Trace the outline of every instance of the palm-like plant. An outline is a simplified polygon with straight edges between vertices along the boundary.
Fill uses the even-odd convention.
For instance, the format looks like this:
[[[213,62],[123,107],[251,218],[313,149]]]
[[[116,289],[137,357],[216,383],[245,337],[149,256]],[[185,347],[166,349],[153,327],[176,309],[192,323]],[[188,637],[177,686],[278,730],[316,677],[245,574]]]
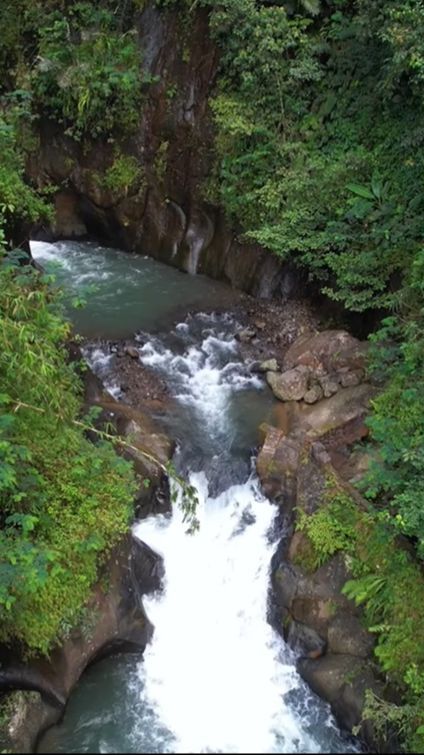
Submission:
[[[319,15],[321,8],[321,0],[299,0],[298,5],[302,6],[305,11],[310,14],[314,16]]]

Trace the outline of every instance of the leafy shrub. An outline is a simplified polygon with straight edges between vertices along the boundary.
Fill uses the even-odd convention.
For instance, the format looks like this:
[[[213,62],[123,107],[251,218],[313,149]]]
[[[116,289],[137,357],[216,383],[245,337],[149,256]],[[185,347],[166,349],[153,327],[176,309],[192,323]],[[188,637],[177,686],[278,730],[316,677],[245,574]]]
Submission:
[[[51,211],[45,199],[36,191],[29,186],[24,177],[24,156],[20,144],[18,129],[18,123],[20,116],[16,114],[17,108],[12,105],[2,115],[0,110],[0,228],[4,229],[9,239],[13,238],[15,226],[20,222],[29,221],[33,222],[43,217],[49,217]]]
[[[352,502],[344,493],[339,493],[333,496],[330,503],[319,508],[313,516],[308,516],[302,509],[298,509],[297,514],[296,529],[305,533],[311,542],[313,555],[312,564],[315,569],[319,567],[338,552],[349,552],[356,539],[356,510],[352,508]]]
[[[419,557],[424,558],[424,343],[423,335],[424,316],[424,255],[422,251],[415,260],[408,277],[407,285],[401,295],[401,313],[384,319],[380,329],[372,338],[373,345],[370,368],[385,385],[384,389],[373,402],[373,412],[368,420],[373,440],[379,445],[379,463],[375,461],[365,482],[366,493],[369,498],[379,502],[380,508],[385,503],[381,516],[399,531],[414,539]]]
[[[107,170],[103,180],[103,183],[106,188],[114,192],[118,192],[120,196],[125,195],[134,185],[143,183],[143,173],[140,165],[136,158],[124,154],[120,154],[115,157],[113,164]]]
[[[86,135],[97,137],[115,132],[132,132],[137,125],[142,98],[142,85],[152,80],[147,76],[142,76],[138,49],[135,34],[131,31],[123,32],[117,28],[115,15],[105,7],[98,7],[92,2],[70,4],[67,14],[54,10],[44,18],[39,30],[39,57],[32,76],[32,87],[39,107],[64,125],[69,133],[76,138]]]
[[[335,489],[327,493],[321,507],[312,515],[301,514],[297,526],[309,537],[315,556],[315,565],[320,566],[338,551],[344,554],[353,578],[347,582],[343,591],[347,596],[363,607],[366,626],[377,638],[375,653],[382,668],[390,680],[403,691],[403,706],[397,706],[381,701],[367,707],[363,716],[376,715],[384,709],[406,738],[406,746],[421,752],[424,745],[424,646],[418,639],[424,632],[424,578],[420,567],[406,550],[393,536],[392,528],[382,521],[373,509],[361,510],[356,503],[340,490]]]
[[[0,524],[0,641],[19,640],[26,650],[47,653],[69,625],[75,624],[95,582],[100,565],[128,527],[135,485],[131,466],[116,454],[108,444],[91,444],[75,422],[80,405],[80,385],[62,344],[69,334],[69,326],[62,318],[57,299],[44,279],[29,268],[16,268],[3,261],[0,272]]]
[[[421,145],[424,133],[422,111],[416,98],[421,74],[421,45],[419,31],[409,34],[415,12],[418,31],[423,23],[422,8],[403,8],[404,3],[363,0],[358,4],[327,2],[330,15],[318,25],[299,3],[257,4],[250,0],[228,0],[219,4],[204,2],[211,7],[211,29],[223,53],[217,95],[211,103],[215,122],[217,159],[214,172],[205,189],[206,196],[220,202],[229,216],[240,224],[241,231],[285,259],[290,259],[305,267],[326,295],[357,311],[391,306],[396,301],[395,293],[419,249],[424,215],[424,198],[420,189],[424,166]]]

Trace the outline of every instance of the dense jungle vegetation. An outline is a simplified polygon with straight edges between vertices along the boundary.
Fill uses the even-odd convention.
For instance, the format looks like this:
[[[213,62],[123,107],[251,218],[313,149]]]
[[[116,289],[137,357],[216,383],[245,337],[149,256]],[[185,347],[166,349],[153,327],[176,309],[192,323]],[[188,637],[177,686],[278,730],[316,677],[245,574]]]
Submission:
[[[330,533],[357,565],[350,595],[365,605],[366,622],[378,636],[377,656],[383,669],[404,693],[402,706],[371,701],[375,716],[396,721],[410,749],[424,751],[424,633],[422,561],[424,554],[424,6],[423,0],[156,0],[163,13],[187,15],[204,6],[209,13],[210,31],[220,50],[219,76],[209,104],[215,130],[215,160],[212,173],[201,189],[206,200],[221,206],[240,233],[305,269],[316,288],[351,312],[376,312],[380,326],[373,335],[370,366],[385,387],[374,402],[369,424],[378,459],[370,472],[364,492],[370,503],[369,514],[346,516],[349,506],[332,505],[315,521],[304,525],[318,551]],[[135,27],[144,0],[77,2],[69,0],[19,0],[1,3],[0,83],[0,223],[3,263],[0,270],[0,456],[1,544],[0,581],[0,640],[18,639],[26,648],[44,652],[80,615],[102,558],[127,526],[132,490],[131,471],[107,446],[90,444],[73,422],[81,408],[80,388],[62,346],[69,332],[46,280],[9,254],[34,221],[49,214],[49,189],[41,193],[25,181],[25,160],[37,147],[37,125],[41,117],[54,119],[76,140],[106,139],[115,133],[134,133],[152,81],[142,68]],[[138,167],[121,160],[127,184]],[[369,550],[355,548],[365,531]],[[24,408],[25,403],[38,407],[39,412]],[[405,538],[409,551],[397,546]]]

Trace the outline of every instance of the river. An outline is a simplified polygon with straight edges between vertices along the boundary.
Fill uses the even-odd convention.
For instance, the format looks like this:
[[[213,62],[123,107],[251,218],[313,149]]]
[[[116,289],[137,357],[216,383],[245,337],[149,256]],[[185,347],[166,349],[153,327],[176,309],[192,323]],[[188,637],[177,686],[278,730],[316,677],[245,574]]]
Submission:
[[[43,267],[55,270],[57,280],[67,292],[68,303],[88,283],[97,286],[86,293],[87,307],[70,311],[76,330],[89,338],[118,338],[136,333],[140,363],[155,369],[166,382],[179,408],[168,420],[169,430],[178,442],[175,465],[198,489],[200,530],[194,535],[187,534],[180,509],[175,505],[172,516],[154,516],[135,523],[134,534],[164,556],[166,577],[163,591],[143,599],[147,613],[156,630],[144,655],[114,655],[88,668],[71,697],[62,722],[44,735],[38,752],[230,753],[353,752],[356,745],[338,729],[327,705],[312,693],[296,672],[295,656],[268,621],[269,567],[281,533],[277,521],[278,508],[264,497],[254,472],[253,450],[257,442],[257,425],[269,415],[274,401],[263,380],[244,363],[234,336],[237,326],[233,316],[221,310],[224,303],[230,308],[232,294],[225,286],[201,277],[191,277],[146,258],[76,242],[32,243],[32,254]],[[112,355],[88,347],[86,353],[94,368],[106,370]],[[116,395],[120,392],[111,384],[109,390]],[[219,312],[209,311],[219,301]]]

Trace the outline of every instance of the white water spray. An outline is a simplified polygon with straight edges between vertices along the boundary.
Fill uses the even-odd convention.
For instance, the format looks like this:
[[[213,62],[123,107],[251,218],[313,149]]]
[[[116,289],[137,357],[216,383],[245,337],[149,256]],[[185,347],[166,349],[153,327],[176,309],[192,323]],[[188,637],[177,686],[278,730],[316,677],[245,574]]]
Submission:
[[[192,536],[186,534],[180,510],[176,509],[171,518],[151,517],[135,525],[135,534],[164,556],[167,577],[164,591],[145,600],[147,612],[155,627],[154,641],[146,650],[139,672],[142,683],[142,703],[155,711],[157,718],[170,735],[168,742],[158,742],[158,750],[182,753],[219,752],[230,753],[319,752],[326,749],[312,733],[314,710],[320,709],[321,734],[336,731],[327,710],[309,691],[296,672],[293,654],[267,621],[267,600],[270,564],[275,544],[270,536],[277,509],[261,493],[254,475],[242,484],[232,485],[215,498],[209,495],[208,480],[204,472],[190,474],[190,481],[198,490],[200,531]],[[191,406],[194,418],[200,419],[207,439],[222,439],[224,431],[230,432],[228,408],[233,392],[248,386],[258,386],[258,379],[249,375],[237,354],[237,347],[226,323],[204,315],[201,342],[190,343],[190,328],[181,324],[176,332],[187,341],[185,350],[176,354],[156,339],[143,346],[140,351],[142,361],[164,371],[180,400]],[[303,701],[297,707],[287,701],[288,696]],[[309,709],[313,712],[303,719],[301,712]]]

